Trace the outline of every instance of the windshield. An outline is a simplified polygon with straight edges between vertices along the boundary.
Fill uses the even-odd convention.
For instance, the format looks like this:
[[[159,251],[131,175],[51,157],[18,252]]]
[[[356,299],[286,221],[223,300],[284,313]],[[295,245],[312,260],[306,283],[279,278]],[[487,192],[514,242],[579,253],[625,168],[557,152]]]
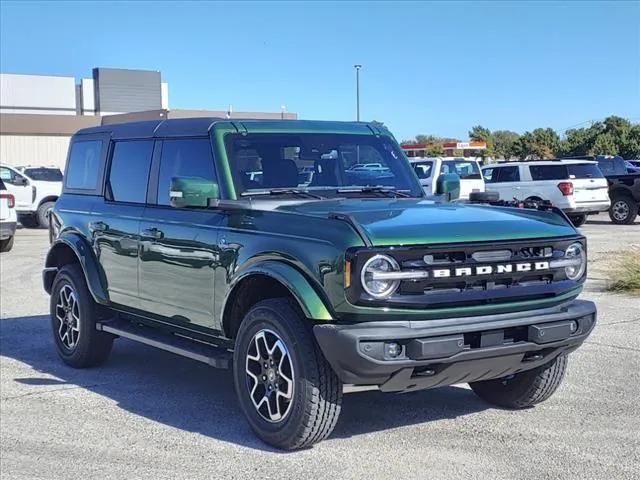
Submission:
[[[385,191],[397,190],[416,197],[422,197],[422,191],[405,156],[390,138],[363,135],[328,134],[257,134],[229,135],[224,139],[237,195],[249,195],[253,192],[287,189],[282,195],[292,195],[291,189],[315,192],[323,196],[342,195],[345,188],[354,189],[360,196],[376,196]],[[385,189],[372,189],[368,187],[382,187]]]
[[[419,179],[426,179],[431,177],[431,173],[433,168],[433,161],[425,161],[423,162],[418,162],[412,163],[413,168]]]
[[[441,169],[441,174],[451,174],[449,173],[457,174],[461,180],[470,179],[482,179],[482,177],[477,162],[470,160],[447,160],[443,162]]]
[[[23,173],[30,178],[37,181],[61,182],[63,178],[62,172],[57,168],[26,168]]]

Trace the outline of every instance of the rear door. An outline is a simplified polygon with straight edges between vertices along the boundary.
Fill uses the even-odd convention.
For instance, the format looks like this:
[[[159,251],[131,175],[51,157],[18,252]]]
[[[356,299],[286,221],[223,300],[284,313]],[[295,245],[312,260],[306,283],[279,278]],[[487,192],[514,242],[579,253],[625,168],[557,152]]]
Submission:
[[[576,163],[566,165],[568,173],[568,180],[574,184],[574,199],[577,204],[595,202],[605,202],[609,200],[608,191],[608,185],[606,179],[596,163]]]
[[[218,330],[219,326],[214,319],[214,274],[219,261],[218,228],[223,216],[219,209],[203,207],[172,208],[169,195],[172,178],[187,177],[218,183],[211,146],[209,138],[163,139],[155,157],[149,197],[149,204],[145,210],[141,227],[139,275],[141,307],[185,327],[194,326]]]
[[[106,176],[105,193],[101,204],[96,206],[89,226],[100,263],[106,275],[110,299],[113,303],[133,308],[139,308],[138,293],[138,260],[139,228],[147,197],[147,189],[154,143],[153,139],[117,141],[111,144],[110,160]]]
[[[10,209],[9,206],[9,195],[11,195],[6,188],[2,180],[0,178],[0,222],[7,221],[9,220]]]

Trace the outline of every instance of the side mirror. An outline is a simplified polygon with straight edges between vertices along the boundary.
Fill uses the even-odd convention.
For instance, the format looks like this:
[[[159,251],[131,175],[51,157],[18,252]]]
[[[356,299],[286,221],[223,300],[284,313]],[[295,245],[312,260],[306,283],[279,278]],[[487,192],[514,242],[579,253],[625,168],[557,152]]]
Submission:
[[[456,174],[442,174],[437,178],[436,185],[436,194],[441,195],[446,195],[449,202],[450,201],[459,198],[460,194],[460,177]]]
[[[175,208],[198,207],[208,207],[210,199],[215,199],[219,198],[219,188],[218,184],[210,180],[199,177],[173,177],[171,181],[171,185],[169,194],[170,198],[171,206]]]
[[[12,183],[16,186],[24,186],[28,185],[28,180],[24,177],[20,175],[16,175]]]

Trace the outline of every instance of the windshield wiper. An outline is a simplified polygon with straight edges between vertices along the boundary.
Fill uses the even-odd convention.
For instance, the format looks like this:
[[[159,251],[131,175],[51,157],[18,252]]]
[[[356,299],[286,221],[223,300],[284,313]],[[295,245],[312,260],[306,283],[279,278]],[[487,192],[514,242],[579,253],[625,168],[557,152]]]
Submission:
[[[410,198],[413,196],[406,190],[398,190],[394,188],[378,186],[371,186],[367,187],[358,187],[342,188],[337,190],[337,193],[375,193],[392,194],[397,197]]]
[[[292,195],[305,197],[307,198],[322,199],[326,198],[319,195],[317,195],[306,190],[291,188],[286,188],[284,189],[277,189],[265,190],[249,191],[241,193],[241,196],[247,196],[286,195]]]

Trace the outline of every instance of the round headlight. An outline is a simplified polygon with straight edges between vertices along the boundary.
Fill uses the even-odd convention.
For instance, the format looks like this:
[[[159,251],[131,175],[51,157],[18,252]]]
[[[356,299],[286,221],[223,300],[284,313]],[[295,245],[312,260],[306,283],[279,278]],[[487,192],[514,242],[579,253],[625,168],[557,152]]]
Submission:
[[[364,264],[361,274],[361,282],[364,289],[369,295],[375,298],[385,298],[393,294],[400,284],[399,280],[384,279],[385,273],[398,272],[400,268],[397,262],[392,258],[386,255],[375,255]]]
[[[566,262],[565,271],[566,276],[571,280],[576,280],[582,277],[585,271],[587,262],[586,253],[584,247],[581,243],[577,242],[570,245],[565,252],[565,261],[569,261],[571,262]]]

